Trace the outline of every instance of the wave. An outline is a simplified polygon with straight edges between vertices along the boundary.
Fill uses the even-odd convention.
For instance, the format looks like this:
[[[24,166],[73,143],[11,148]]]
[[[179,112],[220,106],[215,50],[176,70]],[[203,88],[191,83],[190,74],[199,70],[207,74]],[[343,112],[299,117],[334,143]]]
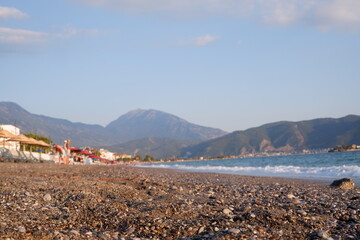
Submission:
[[[219,173],[238,174],[242,175],[263,176],[284,177],[307,178],[317,179],[330,178],[330,179],[334,178],[349,177],[357,179],[360,179],[360,166],[350,165],[322,167],[311,167],[289,166],[274,166],[254,167],[232,166],[234,167],[205,165],[199,166],[195,166],[176,164],[172,165],[162,164],[153,164],[151,165],[144,165],[144,167],[163,168],[177,169],[182,170],[200,172],[212,172]]]

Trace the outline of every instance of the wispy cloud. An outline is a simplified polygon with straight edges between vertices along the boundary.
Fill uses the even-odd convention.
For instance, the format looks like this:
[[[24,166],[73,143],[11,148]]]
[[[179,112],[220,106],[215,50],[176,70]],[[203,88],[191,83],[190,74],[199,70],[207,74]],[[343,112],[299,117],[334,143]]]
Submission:
[[[247,18],[256,19],[270,25],[279,26],[290,26],[299,24],[322,29],[330,29],[334,28],[347,29],[360,29],[360,0],[72,0],[85,4],[102,7],[106,7],[138,14],[161,13],[166,15],[184,17],[205,17],[217,15],[232,17],[236,19]]]
[[[69,38],[81,35],[88,35],[92,36],[101,34],[104,31],[97,29],[79,29],[67,26],[59,33],[52,34],[52,37],[57,38]]]
[[[17,45],[20,44],[38,44],[46,42],[48,37],[49,37],[49,34],[41,32],[38,32],[20,29],[2,28],[0,28],[0,43],[11,44]]]
[[[356,30],[360,28],[360,0],[334,0],[327,4],[323,4],[317,8],[318,12],[314,17],[316,17],[315,21],[320,28],[328,30],[334,27],[339,28],[344,28],[347,30]]]
[[[213,42],[219,39],[218,38],[218,37],[210,35],[203,35],[205,36],[200,36],[194,39],[191,43],[196,46],[205,46],[212,43]]]
[[[7,7],[1,7],[0,5],[0,19],[8,19],[12,18],[17,19],[22,19],[28,17],[28,15],[19,10],[15,8]]]
[[[9,53],[14,52],[18,53],[23,52],[27,53],[30,50],[38,49],[38,47],[42,47],[47,44],[57,39],[67,39],[72,38],[77,36],[92,35],[98,34],[102,31],[95,29],[78,29],[66,27],[61,31],[54,33],[41,32],[21,29],[17,29],[0,27],[0,53]]]
[[[195,38],[191,39],[184,40],[178,41],[176,45],[181,46],[191,46],[202,47],[210,44],[218,40],[219,38],[219,37],[207,34],[205,35],[199,36]]]

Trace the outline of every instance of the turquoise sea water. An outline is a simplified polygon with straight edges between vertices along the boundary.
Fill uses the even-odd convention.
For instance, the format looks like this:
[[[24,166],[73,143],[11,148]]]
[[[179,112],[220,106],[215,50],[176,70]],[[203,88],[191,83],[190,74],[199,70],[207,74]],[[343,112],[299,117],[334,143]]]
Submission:
[[[182,162],[162,163],[140,165],[140,167],[167,168],[198,172],[209,172],[257,176],[266,176],[281,177],[305,179],[331,181],[332,180],[346,177],[351,178],[358,184],[360,183],[360,151],[355,151],[351,152],[343,152],[316,154],[281,156],[246,158],[227,159],[219,160],[187,161]]]

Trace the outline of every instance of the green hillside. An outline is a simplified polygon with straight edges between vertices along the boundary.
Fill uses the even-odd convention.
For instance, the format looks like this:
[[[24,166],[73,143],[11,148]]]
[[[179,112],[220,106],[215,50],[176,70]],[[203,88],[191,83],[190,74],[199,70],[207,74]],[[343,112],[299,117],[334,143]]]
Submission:
[[[246,153],[277,151],[287,152],[298,151],[305,149],[319,149],[330,148],[338,145],[355,144],[360,145],[360,116],[350,115],[345,117],[337,119],[327,118],[296,122],[278,122],[264,125],[256,128],[252,128],[244,131],[237,131],[216,139],[206,141],[196,145],[189,146],[182,150],[182,155],[189,157],[208,157],[221,156],[238,155]]]

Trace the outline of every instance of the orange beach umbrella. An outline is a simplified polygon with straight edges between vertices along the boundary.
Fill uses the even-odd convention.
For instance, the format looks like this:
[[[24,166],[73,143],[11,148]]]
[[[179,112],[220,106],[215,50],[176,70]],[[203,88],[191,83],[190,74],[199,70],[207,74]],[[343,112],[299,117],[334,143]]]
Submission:
[[[15,137],[15,135],[8,131],[3,129],[1,129],[0,132],[0,138],[10,138]]]
[[[13,137],[7,140],[8,141],[15,141],[26,144],[34,145],[35,142],[31,139],[33,138],[26,137],[25,135],[21,134],[20,135]]]
[[[15,135],[8,131],[3,129],[1,129],[0,132],[0,138],[3,138],[3,147],[5,147],[5,145],[9,146],[9,144],[5,144],[5,138],[10,138],[15,137]]]

